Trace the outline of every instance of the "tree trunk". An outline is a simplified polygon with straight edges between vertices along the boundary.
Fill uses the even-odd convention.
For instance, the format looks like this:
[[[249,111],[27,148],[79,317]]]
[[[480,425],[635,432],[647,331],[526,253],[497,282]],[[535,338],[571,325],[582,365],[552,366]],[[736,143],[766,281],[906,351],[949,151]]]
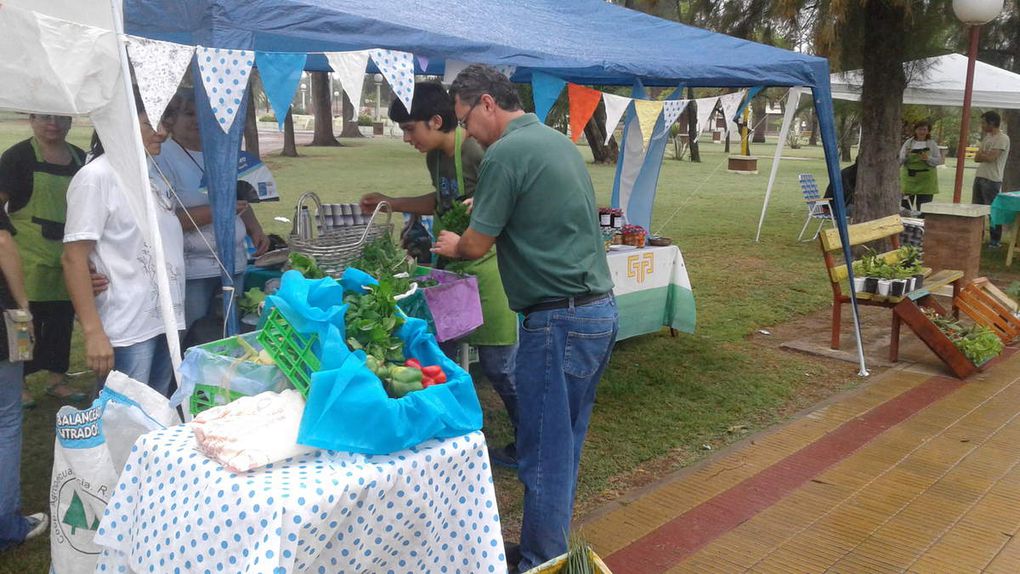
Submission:
[[[341,145],[334,135],[332,117],[330,80],[327,72],[311,72],[311,99],[313,112],[315,117],[313,138],[310,146],[337,146]]]
[[[284,141],[281,155],[287,157],[298,157],[296,146],[292,111],[289,109],[284,124]]]
[[[243,135],[245,151],[257,157],[260,157],[260,150],[257,123],[257,119],[255,91],[257,69],[253,69],[250,78],[248,104],[246,107],[245,124]]]
[[[1004,177],[1002,190],[1006,191],[1020,189],[1020,110],[1004,110],[1003,121],[1013,135],[1013,139],[1016,143],[1011,142],[1010,150],[1004,170]],[[1020,61],[1017,66],[1020,67]]]
[[[858,177],[854,199],[855,221],[863,222],[898,213],[900,201],[900,192],[898,154],[902,120],[902,98],[906,83],[906,77],[901,63],[904,59],[907,24],[905,8],[889,2],[866,2],[865,7],[864,44],[872,54],[881,54],[883,57],[866,57],[863,62],[863,81],[861,98],[862,120],[862,139],[858,162]]]
[[[688,88],[687,93],[687,97],[689,101],[687,108],[688,119],[689,147],[690,162],[701,162],[699,145],[696,139],[698,135],[697,130],[697,105],[694,99],[694,93],[693,88]]]
[[[808,145],[811,146],[818,146],[818,135],[819,127],[817,115],[814,109],[812,107],[811,112],[811,128]]]
[[[752,143],[765,143],[766,139],[767,123],[766,118],[767,100],[763,94],[759,94],[758,97],[754,98],[751,103],[752,111],[752,121],[755,123],[753,132]]]
[[[359,138],[363,137],[358,128],[358,115],[346,92],[342,92],[342,96],[343,128],[340,137],[345,138]]]
[[[594,163],[605,164],[616,164],[619,150],[615,137],[611,138],[608,145],[604,144],[606,137],[606,115],[604,102],[600,102],[592,117],[586,125],[584,129],[585,136],[592,153],[594,159]]]

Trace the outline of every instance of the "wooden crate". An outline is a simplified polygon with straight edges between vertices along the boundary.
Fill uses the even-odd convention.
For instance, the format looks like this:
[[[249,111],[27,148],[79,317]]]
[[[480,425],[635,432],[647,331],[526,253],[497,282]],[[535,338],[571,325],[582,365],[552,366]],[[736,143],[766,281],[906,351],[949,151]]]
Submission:
[[[1013,314],[1017,304],[1013,302],[1001,291],[985,278],[976,279],[961,291],[955,300],[955,306],[975,322],[992,330],[1004,344],[1010,344],[1020,336],[1020,320]]]
[[[916,335],[943,361],[958,378],[964,379],[979,371],[980,367],[973,364],[923,312],[921,308],[928,307],[943,315],[947,314],[945,310],[937,303],[932,295],[925,295],[915,300],[905,299],[893,308],[894,318],[893,337],[898,339],[899,322],[907,324]]]

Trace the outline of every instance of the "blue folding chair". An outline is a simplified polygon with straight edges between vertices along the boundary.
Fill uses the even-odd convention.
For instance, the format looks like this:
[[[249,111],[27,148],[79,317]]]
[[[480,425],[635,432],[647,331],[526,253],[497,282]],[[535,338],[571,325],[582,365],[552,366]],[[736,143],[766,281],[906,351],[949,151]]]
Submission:
[[[799,180],[801,189],[808,211],[805,223],[798,237],[798,241],[809,241],[817,239],[827,220],[835,228],[834,214],[830,203],[830,199],[822,197],[813,175],[809,174],[799,174]],[[819,224],[812,238],[805,240],[803,236],[812,220],[818,220]]]

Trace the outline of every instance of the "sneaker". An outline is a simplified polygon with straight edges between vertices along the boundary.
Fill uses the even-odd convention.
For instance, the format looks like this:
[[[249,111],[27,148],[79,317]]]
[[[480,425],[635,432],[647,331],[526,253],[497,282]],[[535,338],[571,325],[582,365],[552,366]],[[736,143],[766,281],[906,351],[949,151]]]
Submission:
[[[491,462],[496,465],[511,469],[518,469],[518,463],[515,443],[511,443],[501,448],[489,448],[488,453]]]
[[[27,541],[37,537],[46,532],[49,526],[49,516],[45,513],[41,512],[25,517],[28,529],[25,539]]]
[[[992,249],[996,249],[1001,247],[1001,243],[998,241],[990,241],[988,244],[988,248]]]

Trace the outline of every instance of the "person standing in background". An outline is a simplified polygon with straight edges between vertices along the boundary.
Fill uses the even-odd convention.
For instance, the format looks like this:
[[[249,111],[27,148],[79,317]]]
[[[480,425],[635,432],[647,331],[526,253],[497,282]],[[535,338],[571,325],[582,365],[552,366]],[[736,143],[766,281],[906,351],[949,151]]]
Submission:
[[[1001,119],[998,113],[994,111],[988,111],[981,115],[983,137],[974,158],[975,162],[979,163],[972,188],[972,203],[986,205],[990,205],[1001,190],[1005,165],[1009,154],[1010,142],[1009,137],[1000,131]],[[990,226],[990,235],[989,248],[996,248],[1000,246],[1001,234],[1001,226]]]
[[[0,204],[6,204],[12,225],[18,232],[14,237],[23,263],[25,288],[33,318],[36,340],[33,360],[24,365],[25,376],[38,371],[48,371],[46,393],[53,397],[74,401],[83,401],[87,394],[70,388],[65,378],[69,363],[74,311],[64,281],[60,260],[63,249],[62,239],[66,213],[66,193],[71,180],[85,162],[85,152],[65,141],[73,120],[66,116],[32,114],[28,117],[34,136],[9,148],[0,159]],[[24,390],[21,398],[26,407],[34,404],[32,397]]]
[[[931,202],[938,189],[937,166],[942,163],[941,153],[936,142],[930,137],[931,123],[927,120],[920,120],[914,124],[914,135],[905,141],[899,153],[899,162],[901,166],[901,189],[903,196],[903,207],[916,211],[925,203]]]

